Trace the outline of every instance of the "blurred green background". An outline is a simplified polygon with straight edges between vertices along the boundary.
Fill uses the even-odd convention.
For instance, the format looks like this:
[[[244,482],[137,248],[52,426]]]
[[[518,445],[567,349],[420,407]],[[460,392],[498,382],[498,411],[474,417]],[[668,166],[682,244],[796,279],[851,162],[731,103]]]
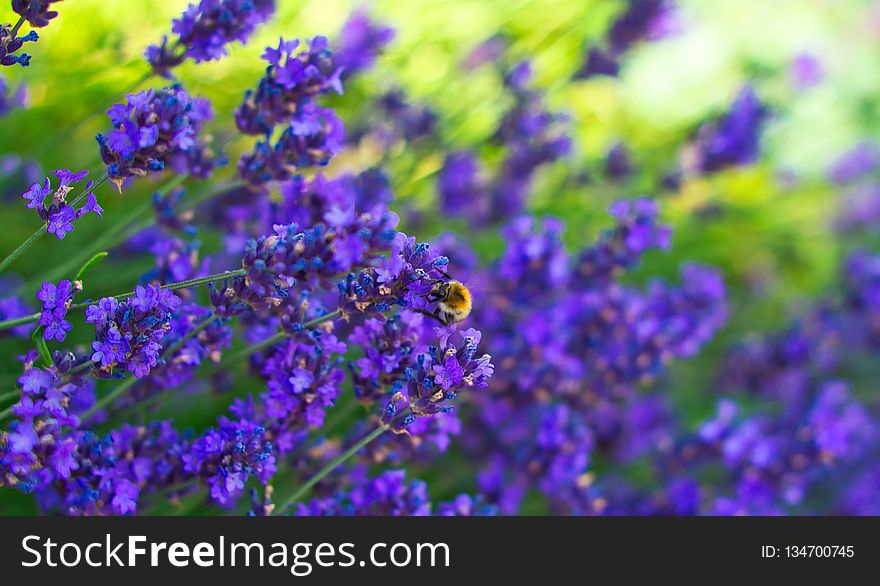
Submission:
[[[530,206],[537,215],[554,214],[567,220],[566,241],[574,248],[590,242],[607,223],[606,204],[619,196],[658,195],[665,219],[675,227],[671,252],[649,254],[634,279],[676,278],[678,264],[688,259],[720,267],[732,294],[730,323],[698,359],[674,365],[669,386],[691,422],[704,418],[715,402],[710,383],[724,348],[750,332],[772,330],[831,287],[846,243],[837,240],[829,222],[841,202],[825,173],[838,156],[877,130],[880,119],[880,4],[857,0],[679,0],[679,31],[660,42],[639,44],[628,56],[620,77],[571,82],[587,47],[598,40],[625,3],[618,0],[416,0],[409,2],[378,0],[367,4],[373,17],[394,27],[398,34],[375,68],[358,78],[334,104],[345,121],[363,109],[365,97],[394,86],[402,86],[414,103],[429,105],[439,114],[441,136],[454,148],[482,142],[491,135],[503,108],[498,77],[487,67],[464,75],[458,65],[474,46],[498,31],[512,38],[511,57],[532,59],[538,85],[546,90],[551,108],[571,114],[576,155],[541,171]],[[57,4],[61,16],[40,32],[30,68],[8,67],[1,72],[9,85],[27,84],[29,105],[0,119],[0,154],[38,159],[45,172],[61,167],[102,172],[93,135],[106,127],[102,116],[73,132],[79,123],[118,100],[121,93],[148,70],[141,53],[148,44],[159,41],[188,2],[180,0],[121,2],[70,0]],[[280,37],[334,36],[358,2],[343,0],[281,0],[274,20],[260,28],[248,46],[235,46],[223,61],[179,67],[179,79],[191,92],[211,98],[216,109],[213,131],[219,142],[233,135],[232,111],[264,72],[260,54]],[[744,82],[750,82],[772,110],[758,164],[688,181],[678,191],[659,193],[649,177],[670,164],[684,139],[703,121],[724,111]],[[106,219],[88,218],[61,242],[47,237],[15,263],[11,270],[30,283],[98,237],[169,178],[139,182],[120,195],[107,185],[97,191]],[[387,162],[400,207],[433,210],[435,180],[444,153],[403,148]],[[0,251],[8,253],[37,228],[37,220],[17,196],[28,187],[3,176],[0,186],[4,201]],[[609,148],[618,141],[627,144],[641,173],[626,182],[577,185],[565,177],[600,167]],[[90,273],[89,297],[129,290],[151,260],[110,256],[106,265]],[[230,402],[227,396],[206,400],[184,411],[178,403],[168,407],[181,426],[207,426]],[[815,87],[799,91],[790,78],[791,60],[804,51],[819,58],[825,78]],[[0,377],[10,389],[16,368],[14,356],[27,347],[26,342],[3,339]],[[30,498],[6,489],[0,493],[0,513],[34,511]],[[472,241],[486,261],[499,255],[504,245],[497,233],[478,234]],[[327,172],[361,168],[373,162],[368,151],[341,156]],[[217,173],[219,178],[232,178],[238,154],[251,145],[250,139],[234,139],[226,148],[231,164]],[[465,232],[462,225],[435,218],[418,227],[420,239],[451,229]],[[218,236],[200,233],[204,255],[220,248]],[[697,211],[719,204],[725,213],[710,216]],[[0,12],[3,21],[15,21],[7,5]],[[155,78],[146,84],[158,88],[163,81]],[[449,486],[451,493],[467,486]]]

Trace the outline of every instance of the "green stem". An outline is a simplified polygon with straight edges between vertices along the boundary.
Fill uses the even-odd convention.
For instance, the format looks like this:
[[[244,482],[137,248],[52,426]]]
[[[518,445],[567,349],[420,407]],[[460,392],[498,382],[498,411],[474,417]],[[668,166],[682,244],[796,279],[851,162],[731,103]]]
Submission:
[[[84,190],[69,204],[74,207],[83,201],[90,194],[96,189],[105,183],[109,178],[109,173],[105,172],[99,179],[95,181],[92,186]]]
[[[0,411],[0,421],[2,421],[8,418],[12,413],[12,408],[14,405]]]
[[[134,377],[130,377],[99,400],[88,410],[83,415],[81,419],[86,420],[99,410],[107,406],[135,384],[139,379]],[[198,325],[162,352],[162,356],[170,356],[184,345],[189,340],[193,338],[220,318],[217,314],[212,314]]]
[[[234,277],[242,276],[246,274],[246,269],[238,269],[231,271],[227,271],[203,277],[162,285],[161,289],[176,290],[199,286]],[[0,331],[28,323],[36,322],[42,314],[36,313],[30,315],[10,320],[0,322]],[[91,302],[79,303],[70,305],[68,310],[73,310],[85,308],[94,304]],[[131,292],[115,295],[114,298],[120,300],[132,297],[136,293]]]
[[[0,273],[4,270],[15,260],[26,251],[38,240],[44,235],[46,234],[47,223],[44,222],[39,228],[0,263]]]
[[[161,285],[161,289],[176,290],[195,287],[234,277],[242,276],[246,274],[246,269],[237,269],[202,277]],[[133,291],[113,296],[116,299],[121,300],[130,298],[134,296],[136,292]],[[91,303],[80,303],[69,306],[69,310],[85,308],[93,304]],[[0,322],[0,329],[3,329],[3,322]]]
[[[0,395],[0,401],[5,401],[10,399],[14,399],[20,397],[20,390],[16,389],[16,390],[11,391],[1,394]]]
[[[1,322],[0,323],[0,331],[8,329],[37,321],[40,317],[41,313],[37,313]]]
[[[0,272],[4,271],[7,267],[32,246],[35,242],[48,233],[46,230],[49,222],[44,222],[34,233],[0,263]],[[98,181],[78,195],[70,205],[75,206],[101,185],[109,178],[106,172]]]
[[[323,427],[323,431],[324,435],[328,435],[334,431],[337,426],[348,418],[356,409],[360,402],[356,397],[352,396],[351,400],[346,403],[337,409],[325,423]]]
[[[370,443],[381,435],[388,429],[385,424],[381,424],[370,433],[326,465],[321,470],[302,485],[279,507],[276,509],[275,513],[282,513],[293,505],[301,498],[310,491],[312,487]]]
[[[100,399],[88,410],[81,416],[81,421],[86,421],[99,410],[104,408],[120,396],[137,383],[139,379],[135,377],[131,377],[125,380],[106,395]]]
[[[22,26],[25,21],[26,20],[24,16],[20,16],[19,20],[17,22],[10,31],[9,39],[14,40],[18,32]]]
[[[71,376],[86,371],[94,365],[91,360],[87,360],[87,361],[73,368],[65,373],[66,376]]]

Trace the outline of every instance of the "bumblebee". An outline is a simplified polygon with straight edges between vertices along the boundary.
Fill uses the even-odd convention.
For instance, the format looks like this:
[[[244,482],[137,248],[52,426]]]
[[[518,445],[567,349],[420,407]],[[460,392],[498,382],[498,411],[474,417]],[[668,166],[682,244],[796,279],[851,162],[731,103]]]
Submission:
[[[439,321],[445,325],[462,321],[468,317],[472,309],[472,295],[469,289],[459,281],[451,279],[447,281],[438,281],[434,283],[431,291],[427,296],[428,302],[437,302],[437,307],[433,313],[422,312]]]

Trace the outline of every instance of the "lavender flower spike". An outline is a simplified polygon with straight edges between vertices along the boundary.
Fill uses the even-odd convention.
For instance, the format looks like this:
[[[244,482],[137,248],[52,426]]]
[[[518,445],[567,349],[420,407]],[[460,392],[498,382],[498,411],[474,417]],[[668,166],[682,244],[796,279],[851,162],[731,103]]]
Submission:
[[[26,42],[34,42],[38,40],[39,36],[36,31],[31,31],[27,34],[23,36],[12,36],[12,26],[7,24],[0,24],[0,66],[13,66],[17,64],[26,67],[30,65],[30,55],[26,53],[16,54]]]
[[[181,299],[168,290],[155,285],[137,286],[134,297],[126,302],[110,297],[101,299],[98,303],[87,308],[85,321],[95,324],[96,331],[95,340],[92,344],[93,353],[91,358],[96,367],[96,374],[100,376],[110,376],[116,367],[123,367],[138,377],[146,376],[158,362],[162,346],[161,342],[171,328],[170,322],[174,311],[181,303]]]
[[[480,332],[472,328],[460,331],[454,325],[447,328],[438,328],[439,345],[429,347],[429,353],[418,355],[415,368],[407,368],[405,389],[394,393],[386,405],[382,420],[397,433],[403,433],[416,417],[424,417],[451,411],[450,403],[455,399],[460,391],[472,388],[485,388],[494,373],[494,367],[489,354],[476,355],[481,336]]]
[[[13,11],[25,18],[32,27],[39,28],[47,26],[51,20],[58,16],[58,12],[53,10],[51,5],[62,0],[12,0],[12,7]]]
[[[191,58],[197,63],[219,59],[227,55],[227,46],[235,42],[246,43],[257,27],[271,18],[276,8],[276,0],[201,0],[198,5],[190,4],[181,16],[173,21],[172,32],[178,36],[171,44],[166,36],[160,45],[152,45],[147,48],[145,55],[155,73],[164,77],[171,77],[170,70],[180,64],[187,58]]]
[[[191,97],[179,84],[157,91],[151,89],[129,95],[125,104],[116,104],[107,111],[114,130],[107,135],[100,134],[96,136],[103,162],[108,165],[107,172],[120,191],[123,183],[128,177],[146,175],[150,172],[160,172],[177,157],[200,159],[198,154],[207,148],[198,139],[203,125],[214,116],[208,100]]]
[[[42,303],[42,311],[38,324],[45,328],[43,335],[46,340],[55,339],[60,342],[64,341],[67,332],[72,329],[72,324],[64,319],[74,295],[79,289],[79,285],[72,284],[70,280],[62,280],[57,285],[45,281],[36,296]]]

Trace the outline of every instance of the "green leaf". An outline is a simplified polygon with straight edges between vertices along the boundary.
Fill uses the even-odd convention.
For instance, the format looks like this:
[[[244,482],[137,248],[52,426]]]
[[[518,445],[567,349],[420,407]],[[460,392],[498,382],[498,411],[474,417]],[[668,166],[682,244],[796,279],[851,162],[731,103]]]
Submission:
[[[51,367],[54,363],[46,341],[42,335],[42,326],[38,326],[34,331],[32,335],[32,340],[43,361],[45,367]]]
[[[76,274],[74,281],[78,281],[81,280],[86,271],[109,254],[107,251],[103,251],[96,254],[89,259],[79,270]]]

